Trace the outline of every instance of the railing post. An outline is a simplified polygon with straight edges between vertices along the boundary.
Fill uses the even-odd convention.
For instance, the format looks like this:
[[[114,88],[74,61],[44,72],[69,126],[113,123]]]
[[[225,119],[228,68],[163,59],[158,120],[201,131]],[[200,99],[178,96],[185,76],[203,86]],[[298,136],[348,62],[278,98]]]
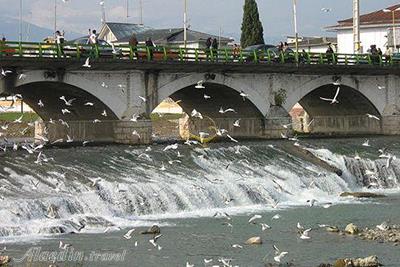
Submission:
[[[271,50],[267,49],[267,57],[268,63],[271,63],[271,56],[270,51]]]
[[[324,64],[324,59],[322,53],[320,53],[319,56],[319,64]]]
[[[78,43],[76,46],[76,55],[77,59],[80,59],[81,56],[81,52]]]
[[[180,61],[184,61],[184,57],[183,52],[181,47],[180,46],[179,51]]]
[[[347,67],[348,63],[348,56],[346,53],[345,58],[345,64]]]
[[[97,60],[100,56],[99,48],[98,44],[95,44],[95,56]]]
[[[280,55],[281,63],[285,63],[285,57],[283,52],[281,50]]]
[[[243,55],[243,51],[244,50],[240,49],[239,56],[239,60],[242,64],[244,62]]]
[[[168,58],[166,47],[164,45],[163,50],[163,58],[165,62],[169,59]]]
[[[360,62],[359,56],[360,55],[356,54],[356,64],[358,65]]]
[[[372,60],[371,55],[367,55],[368,64],[371,65],[373,64]]]
[[[334,52],[332,55],[332,62],[335,66],[337,62],[337,58]]]
[[[229,60],[229,56],[227,48],[225,48],[225,58],[226,64]]]
[[[129,56],[130,60],[133,60],[134,58],[133,46],[131,45],[129,45]]]
[[[19,56],[22,57],[23,55],[22,47],[22,43],[20,41],[19,44]]]
[[[253,59],[254,63],[257,63],[258,61],[258,57],[257,52],[255,49],[253,52]]]
[[[210,53],[211,57],[210,57],[213,62],[214,60],[214,49],[212,48],[210,48]]]
[[[40,43],[38,43],[39,51],[39,58],[42,58],[43,53],[42,48],[42,44]]]
[[[195,48],[195,61],[198,62],[199,60],[199,53],[197,48]]]

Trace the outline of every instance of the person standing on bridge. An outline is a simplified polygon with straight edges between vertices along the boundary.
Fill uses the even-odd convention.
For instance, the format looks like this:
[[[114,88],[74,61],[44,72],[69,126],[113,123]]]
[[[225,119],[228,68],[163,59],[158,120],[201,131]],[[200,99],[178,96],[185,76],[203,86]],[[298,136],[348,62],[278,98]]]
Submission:
[[[213,58],[217,59],[215,60],[218,61],[218,42],[216,38],[214,38],[212,42],[212,46]]]
[[[136,57],[137,60],[139,60],[138,47],[137,49],[138,43],[138,42],[137,38],[135,34],[133,34],[130,39],[129,42],[129,44],[132,50],[132,52]]]
[[[146,42],[146,46],[148,50],[149,55],[149,59],[152,60],[153,60],[154,52],[154,48],[155,46],[151,38],[149,37],[147,41]]]
[[[206,41],[206,50],[205,50],[207,58],[207,62],[209,60],[211,48],[212,43],[212,39],[210,36]]]
[[[89,28],[89,34],[88,44],[90,44],[92,46],[91,51],[89,57],[94,58],[96,57],[97,51],[96,53],[98,41],[97,34],[96,30],[91,31]]]
[[[56,40],[55,39],[58,49],[58,50],[61,56],[64,56],[64,52],[63,45],[65,40],[64,37],[64,31],[62,34],[58,29],[55,34]]]

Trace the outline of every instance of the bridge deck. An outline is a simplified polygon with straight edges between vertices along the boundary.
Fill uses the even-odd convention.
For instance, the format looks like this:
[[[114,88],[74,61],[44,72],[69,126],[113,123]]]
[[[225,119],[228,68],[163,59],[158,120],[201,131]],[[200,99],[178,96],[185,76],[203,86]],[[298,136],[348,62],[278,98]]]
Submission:
[[[161,47],[134,47],[128,46],[108,47],[80,45],[65,45],[61,46],[53,44],[8,42],[0,44],[0,67],[14,69],[44,69],[55,70],[59,69],[72,70],[83,70],[82,64],[90,56],[91,70],[123,71],[130,70],[144,70],[174,72],[205,72],[240,73],[277,73],[310,74],[329,74],[336,75],[340,74],[377,75],[400,74],[400,60],[393,56],[385,56],[365,54],[360,55],[346,54],[302,53],[289,52],[277,54],[270,50],[262,51],[252,51],[229,49],[206,49]]]

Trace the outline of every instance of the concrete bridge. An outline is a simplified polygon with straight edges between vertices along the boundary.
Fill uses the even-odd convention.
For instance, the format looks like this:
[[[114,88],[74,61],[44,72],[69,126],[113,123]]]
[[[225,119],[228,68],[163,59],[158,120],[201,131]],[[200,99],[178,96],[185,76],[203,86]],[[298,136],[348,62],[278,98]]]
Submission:
[[[284,126],[291,123],[289,112],[296,103],[300,103],[314,121],[310,127],[312,133],[328,135],[371,134],[400,134],[400,105],[399,101],[400,87],[399,68],[395,66],[386,66],[370,64],[361,65],[279,63],[265,64],[258,62],[190,61],[148,61],[98,58],[91,61],[92,68],[81,67],[86,58],[45,58],[13,56],[0,58],[0,68],[13,71],[0,79],[0,95],[21,94],[25,102],[37,112],[44,122],[41,128],[47,127],[47,134],[50,140],[65,139],[67,134],[76,141],[88,140],[136,144],[151,142],[151,127],[150,114],[162,101],[169,97],[178,102],[186,113],[190,115],[194,108],[203,115],[204,119],[192,118],[187,126],[192,133],[207,130],[211,126],[227,130],[232,137],[280,138],[282,133],[292,132]],[[319,97],[333,98],[338,86],[332,83],[340,81],[339,104],[332,105]],[[67,99],[76,99],[71,106],[66,106],[61,96]],[[220,107],[224,109],[233,108],[236,112],[219,113]],[[203,80],[205,89],[196,89],[194,85]],[[234,127],[233,122],[241,118],[241,127]],[[373,114],[382,120],[368,118],[366,114]],[[71,113],[61,113],[66,107]],[[280,91],[280,103],[276,103],[278,95]],[[61,120],[67,122],[68,126],[60,124]],[[130,120],[139,115],[137,122]],[[247,99],[242,97],[241,93],[248,95]],[[40,99],[44,107],[37,105]],[[205,100],[204,94],[212,97]],[[90,101],[94,106],[85,105]],[[139,134],[132,134],[135,130]]]

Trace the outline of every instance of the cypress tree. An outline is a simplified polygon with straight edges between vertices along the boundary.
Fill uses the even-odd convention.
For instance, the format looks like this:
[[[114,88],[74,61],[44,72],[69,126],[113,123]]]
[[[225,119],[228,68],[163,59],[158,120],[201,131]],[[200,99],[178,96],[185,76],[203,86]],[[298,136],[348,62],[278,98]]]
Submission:
[[[263,27],[259,17],[259,14],[257,5],[256,0],[246,0],[243,8],[244,12],[243,15],[243,20],[241,30],[242,31],[241,36],[241,47],[244,48],[248,46],[259,44],[264,44]]]

